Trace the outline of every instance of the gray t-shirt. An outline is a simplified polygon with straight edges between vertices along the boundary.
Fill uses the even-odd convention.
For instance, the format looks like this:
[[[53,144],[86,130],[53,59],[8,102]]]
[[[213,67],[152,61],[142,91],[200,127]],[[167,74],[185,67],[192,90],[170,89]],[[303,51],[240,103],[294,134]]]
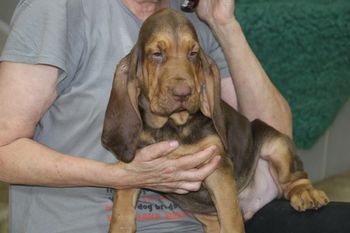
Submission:
[[[9,61],[33,64],[49,64],[59,68],[58,97],[39,122],[35,134],[35,140],[61,152],[75,156],[79,156],[108,163],[115,162],[115,157],[102,146],[100,140],[105,110],[109,97],[115,67],[119,60],[129,52],[137,38],[139,29],[142,23],[123,4],[121,0],[22,0],[16,9],[11,25],[11,31],[1,57],[1,61]],[[54,188],[13,185],[10,192],[10,233],[49,233],[53,232],[86,233],[100,233],[107,232],[111,213],[108,207],[112,205],[113,190],[108,188],[81,187],[77,188]],[[144,190],[136,207],[138,232],[148,233],[167,232],[202,232],[201,225],[175,205],[156,193]],[[198,20],[195,14],[186,14],[196,27],[202,46],[218,63],[223,77],[227,77],[229,73],[221,50],[217,42],[206,25]],[[180,1],[176,0],[172,2],[172,8],[179,9]]]

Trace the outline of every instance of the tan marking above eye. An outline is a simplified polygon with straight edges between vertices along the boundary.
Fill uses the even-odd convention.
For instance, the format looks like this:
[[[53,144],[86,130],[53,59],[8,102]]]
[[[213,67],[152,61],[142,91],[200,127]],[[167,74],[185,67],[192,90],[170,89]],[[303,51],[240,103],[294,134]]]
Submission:
[[[182,38],[178,45],[179,45],[180,51],[182,51],[183,55],[184,55],[188,58],[192,59],[196,57],[197,56],[200,49],[199,43],[191,37],[187,36],[183,37],[185,38]]]

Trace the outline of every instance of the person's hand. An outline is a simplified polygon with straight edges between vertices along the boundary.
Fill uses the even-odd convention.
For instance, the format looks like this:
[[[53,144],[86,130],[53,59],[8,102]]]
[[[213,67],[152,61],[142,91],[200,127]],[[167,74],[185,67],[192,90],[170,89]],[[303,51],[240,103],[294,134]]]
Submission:
[[[210,25],[218,25],[216,24],[222,25],[226,24],[235,20],[234,13],[234,0],[200,0],[198,5],[196,9],[196,12],[199,18],[200,18],[206,22]]]
[[[143,148],[137,152],[133,161],[129,163],[125,163],[119,162],[118,165],[122,167],[123,174],[120,179],[123,179],[123,185],[116,187],[117,189],[126,188],[145,188],[163,192],[171,192],[180,194],[184,194],[190,191],[197,191],[200,187],[203,180],[215,170],[220,160],[220,156],[217,156],[216,147],[212,146],[195,154],[187,155],[177,159],[171,159],[166,156],[178,147],[178,143],[174,141],[164,141]]]

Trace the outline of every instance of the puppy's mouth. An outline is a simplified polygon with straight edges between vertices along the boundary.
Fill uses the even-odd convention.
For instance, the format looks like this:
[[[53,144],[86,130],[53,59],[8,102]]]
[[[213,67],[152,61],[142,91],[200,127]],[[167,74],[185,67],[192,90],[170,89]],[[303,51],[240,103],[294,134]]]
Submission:
[[[186,112],[189,114],[193,114],[199,110],[199,109],[198,105],[190,102],[174,102],[169,101],[162,104],[160,102],[158,106],[154,105],[153,107],[151,103],[151,111],[155,114],[161,115],[166,117],[170,117],[171,115],[179,113]]]
[[[171,119],[175,124],[180,126],[185,124],[189,121],[190,116],[199,110],[199,107],[197,107],[193,105],[189,105],[184,102],[182,103],[175,102],[177,103],[159,104],[151,104],[150,109],[151,113],[158,116],[162,118]]]
[[[183,111],[187,111],[190,112],[192,108],[192,106],[187,106],[187,103],[185,102],[178,102],[174,103],[172,107],[174,109],[169,112],[170,114],[170,115],[174,113],[178,113]]]
[[[179,85],[174,88],[163,88],[164,92],[161,91],[154,95],[149,97],[149,109],[151,113],[161,118],[171,119],[176,125],[184,125],[188,120],[190,116],[194,114],[200,110],[200,97],[197,91],[193,88],[189,86],[179,86]]]

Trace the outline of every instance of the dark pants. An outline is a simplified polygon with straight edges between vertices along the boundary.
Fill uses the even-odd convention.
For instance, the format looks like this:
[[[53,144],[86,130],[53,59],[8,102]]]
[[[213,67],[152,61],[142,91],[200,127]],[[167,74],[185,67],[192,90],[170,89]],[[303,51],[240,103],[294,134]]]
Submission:
[[[301,213],[294,210],[290,205],[288,201],[282,200],[275,200],[257,212],[251,220],[247,221],[245,225],[246,233],[350,233],[350,203],[332,202],[326,206],[318,210],[311,210]]]

